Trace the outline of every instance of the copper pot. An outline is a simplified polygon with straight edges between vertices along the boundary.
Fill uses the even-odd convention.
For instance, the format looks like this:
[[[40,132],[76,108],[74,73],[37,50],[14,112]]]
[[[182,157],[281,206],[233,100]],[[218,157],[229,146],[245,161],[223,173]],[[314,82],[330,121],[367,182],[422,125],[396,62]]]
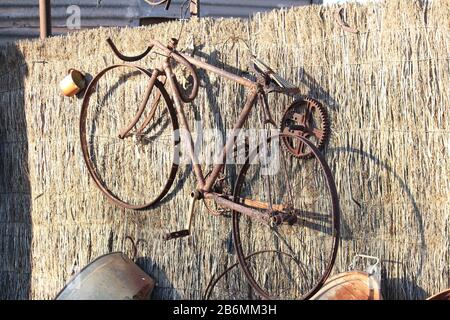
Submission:
[[[370,275],[366,272],[356,271],[347,272],[338,274],[329,278],[322,288],[310,299],[314,300],[382,300],[380,284],[377,278]]]
[[[68,70],[68,74],[59,84],[59,86],[61,90],[63,95],[66,96],[71,97],[77,94],[85,88],[86,84],[86,82],[84,74],[77,70],[72,68]]]
[[[314,300],[382,300],[380,281],[381,283],[381,276],[379,266],[380,260],[376,257],[360,254],[356,254],[353,260],[349,267],[352,271],[340,273],[329,278],[324,285],[311,299]],[[366,272],[354,270],[359,259],[365,259],[374,262],[368,267]]]

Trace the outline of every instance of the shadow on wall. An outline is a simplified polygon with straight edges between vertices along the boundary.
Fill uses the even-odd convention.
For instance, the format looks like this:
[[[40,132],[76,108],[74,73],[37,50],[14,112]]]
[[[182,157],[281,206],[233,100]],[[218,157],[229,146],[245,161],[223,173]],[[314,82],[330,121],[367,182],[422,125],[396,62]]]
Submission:
[[[427,294],[415,281],[421,276],[426,253],[426,245],[423,227],[423,219],[413,193],[405,181],[387,162],[368,152],[352,147],[341,147],[329,146],[324,153],[337,154],[348,154],[365,162],[370,163],[381,170],[388,172],[392,182],[397,184],[404,193],[405,199],[411,207],[414,221],[414,232],[418,237],[418,254],[413,268],[405,263],[400,266],[403,276],[392,278],[385,269],[382,283],[384,297],[390,299],[425,299]],[[179,295],[165,276],[164,272],[158,269],[149,258],[141,257],[136,261],[145,271],[160,281],[160,285],[155,288],[153,298],[160,299],[178,299]],[[338,112],[340,108],[339,103],[309,74],[302,68],[299,73],[303,83],[308,89],[306,94],[322,101],[332,110]],[[357,208],[351,212],[346,212],[347,216],[342,218],[342,240],[355,241],[353,231],[345,220],[356,221],[363,216],[378,214],[374,211],[369,212],[369,208],[357,203],[350,193],[341,196],[351,199]],[[215,116],[212,124],[225,135],[225,126],[221,108],[214,93],[208,91],[207,98],[211,111]],[[188,165],[175,187],[162,203],[169,201],[180,190],[193,168]],[[203,59],[215,61],[220,63],[220,55],[218,51],[207,54],[197,50],[195,54]],[[214,89],[214,85],[206,73],[200,71],[199,74],[205,87]],[[243,71],[222,63],[222,67],[231,72],[241,75],[249,75]],[[199,105],[194,105],[195,116],[196,120],[200,120]],[[235,171],[228,171],[232,181],[236,174]],[[240,91],[237,96],[242,100],[245,93]],[[402,262],[383,261],[385,265]],[[234,170],[234,166],[230,166],[227,170]],[[381,227],[375,223],[374,228],[377,229]],[[381,253],[389,256],[389,251]],[[350,172],[342,174],[350,176]]]
[[[150,257],[138,254],[143,251],[151,252],[150,244],[145,240],[141,238],[136,238],[128,235],[124,240],[122,251],[125,254],[156,282],[150,298],[153,300],[180,300],[181,296],[168,277],[165,271]],[[109,253],[114,252],[110,246]]]
[[[383,267],[382,274],[382,291],[384,299],[392,299],[387,293],[397,290],[398,292],[397,294],[405,298],[404,299],[412,300],[413,299],[424,300],[429,297],[433,293],[428,293],[413,280],[408,279],[407,275],[401,278],[391,278],[387,277],[385,269]]]
[[[149,257],[140,255],[138,257],[138,252],[144,250],[152,252],[147,248],[149,245],[145,239],[138,239],[135,241],[133,237],[127,236],[125,239],[127,248],[123,248],[123,252],[146,273],[155,281],[155,286],[150,298],[153,300],[178,300],[182,297],[167,276],[166,272],[158,266],[158,264]],[[112,251],[110,247],[110,252]]]
[[[390,278],[385,268],[382,280],[382,291],[385,299],[426,299],[427,293],[414,282],[422,275],[423,265],[425,261],[427,251],[424,230],[424,224],[421,212],[412,191],[403,178],[385,161],[375,155],[360,149],[350,146],[346,147],[328,146],[324,153],[337,154],[347,154],[364,162],[370,163],[376,166],[380,171],[384,171],[388,173],[393,183],[397,184],[404,193],[406,202],[411,206],[414,223],[413,230],[418,236],[417,242],[418,246],[414,269],[409,268],[405,262],[384,261],[384,264],[390,264],[395,263],[399,264],[404,273],[403,277],[399,278]],[[315,98],[321,101],[331,110],[339,113],[341,105],[302,67],[299,72],[301,81],[308,89],[307,95]],[[358,186],[353,188],[350,184],[349,194],[341,195],[341,209],[343,206],[342,202],[347,198],[351,198],[351,202],[355,204],[355,210],[351,213],[341,214],[341,238],[344,240],[354,240],[354,232],[346,221],[357,221],[358,217],[353,214],[367,215],[374,214],[378,212],[371,212],[365,207],[363,203],[359,203],[353,198],[352,189],[358,190],[367,186]],[[343,178],[352,176],[351,171],[341,173]]]
[[[381,160],[376,156],[363,150],[351,147],[337,147],[330,148],[326,151],[333,154],[348,154],[365,162],[374,164],[379,170],[388,172],[391,178],[392,182],[398,184],[405,195],[405,199],[411,205],[414,222],[410,224],[411,228],[411,233],[418,235],[417,243],[418,247],[413,269],[407,266],[407,261],[391,261],[383,260],[383,256],[380,257],[384,265],[392,269],[392,264],[398,264],[404,275],[400,278],[391,278],[384,267],[382,281],[382,290],[384,298],[389,299],[425,299],[428,295],[423,289],[416,284],[416,279],[421,276],[424,262],[426,257],[426,243],[422,215],[414,196],[410,188],[405,182],[403,178],[388,165],[385,161]],[[355,200],[350,192],[343,197],[350,198],[357,208],[353,213],[347,212],[353,220],[357,221],[359,217],[354,215],[367,216],[371,214],[377,214],[377,211],[370,212],[361,199]],[[379,229],[381,225],[375,225],[374,228]],[[351,172],[347,172],[346,175],[351,176]],[[363,189],[367,186],[359,186]],[[387,256],[390,252],[384,252]],[[342,197],[341,202],[346,200]]]
[[[26,122],[24,94],[24,81],[28,74],[28,68],[20,51],[14,44],[0,48],[0,238],[0,300],[7,299],[29,299],[31,283],[31,250],[32,232],[31,209],[31,189],[28,174],[28,140]]]
[[[151,298],[153,300],[180,300],[181,296],[175,287],[171,283],[166,274],[151,258],[147,257],[140,257],[135,260],[136,264],[155,280],[155,287],[152,293]]]

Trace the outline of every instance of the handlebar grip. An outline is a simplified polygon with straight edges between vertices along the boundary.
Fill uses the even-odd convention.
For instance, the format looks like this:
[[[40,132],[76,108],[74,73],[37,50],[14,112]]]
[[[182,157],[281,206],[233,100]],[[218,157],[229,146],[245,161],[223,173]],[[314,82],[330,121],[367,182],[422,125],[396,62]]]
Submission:
[[[152,50],[153,46],[154,45],[149,46],[142,54],[135,56],[128,56],[124,55],[121,53],[119,51],[111,39],[112,38],[108,38],[107,41],[107,42],[116,56],[120,59],[124,61],[131,62],[140,60],[143,58]]]
[[[199,85],[199,81],[197,73],[194,67],[188,60],[178,53],[174,52],[172,52],[172,57],[179,63],[186,67],[192,75],[193,79],[193,87],[191,92],[190,95],[186,96],[185,95],[182,91],[177,81],[176,82],[178,89],[178,91],[183,102],[188,103],[193,101],[196,97],[198,93]]]

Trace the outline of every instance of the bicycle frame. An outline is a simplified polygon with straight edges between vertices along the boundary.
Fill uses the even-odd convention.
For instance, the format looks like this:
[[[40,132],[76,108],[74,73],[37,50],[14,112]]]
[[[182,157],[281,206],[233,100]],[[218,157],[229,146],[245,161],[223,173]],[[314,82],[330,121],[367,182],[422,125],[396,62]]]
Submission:
[[[220,163],[215,165],[209,177],[205,180],[201,168],[196,158],[195,154],[193,154],[194,148],[191,132],[189,128],[183,108],[181,98],[174,81],[174,76],[170,66],[166,66],[165,71],[168,78],[170,86],[172,90],[174,98],[174,102],[177,112],[180,116],[181,123],[188,132],[188,146],[191,158],[198,183],[198,188],[204,192],[209,192],[217,179],[224,165],[227,156],[234,144],[234,138],[243,126],[254,106],[258,95],[258,85],[246,79],[219,69],[208,64],[200,62],[194,59],[190,59],[190,62],[195,65],[204,69],[213,72],[243,85],[250,89],[250,91],[246,98],[246,101],[240,114],[237,119],[231,134],[220,153]]]
[[[192,162],[197,181],[197,198],[214,199],[218,205],[237,211],[261,222],[267,224],[275,220],[268,215],[263,215],[258,211],[251,208],[268,209],[272,208],[272,204],[245,199],[246,206],[234,202],[232,198],[211,191],[221,172],[224,167],[227,156],[234,146],[234,138],[245,123],[254,107],[259,96],[266,100],[266,94],[274,91],[293,95],[298,93],[298,88],[267,87],[267,79],[260,76],[257,81],[252,81],[179,52],[175,51],[176,39],[172,39],[167,47],[155,40],[151,40],[151,45],[140,55],[133,57],[129,57],[120,53],[110,39],[107,39],[114,53],[121,59],[125,61],[136,61],[141,59],[149,53],[154,46],[165,52],[165,58],[161,68],[154,69],[151,75],[144,99],[135,117],[125,128],[120,131],[119,138],[123,139],[136,124],[142,116],[155,83],[160,76],[165,76],[171,89],[175,107],[182,125],[187,132],[189,158]],[[214,166],[209,176],[205,179],[202,169],[196,158],[192,135],[183,106],[183,102],[190,102],[196,98],[198,87],[198,80],[196,72],[192,66],[211,72],[245,87],[249,90],[245,102],[231,133],[220,153],[220,162]],[[170,63],[172,58],[188,68],[194,78],[194,86],[190,98],[182,95]],[[153,115],[155,106],[153,106],[149,116],[138,131],[143,129]],[[274,204],[275,209],[282,209],[281,206]]]
[[[160,201],[171,187],[178,165],[172,162],[172,170],[162,192],[152,201],[141,206],[129,204],[116,197],[104,186],[96,174],[87,149],[86,128],[86,118],[90,95],[95,89],[97,82],[107,71],[124,66],[132,67],[150,78],[143,100],[132,120],[125,126],[119,129],[119,138],[124,139],[142,134],[155,115],[161,96],[165,100],[173,128],[178,129],[178,119],[186,132],[187,149],[198,184],[191,194],[192,198],[189,209],[188,223],[186,229],[167,234],[164,239],[168,240],[190,235],[196,201],[202,199],[212,199],[218,206],[233,210],[233,239],[239,263],[252,288],[263,298],[271,298],[268,292],[259,285],[247,265],[245,255],[241,245],[239,222],[245,216],[271,228],[283,224],[293,225],[302,220],[298,216],[308,212],[295,208],[291,202],[272,203],[270,179],[265,178],[267,200],[261,201],[240,196],[241,186],[250,163],[247,159],[239,175],[233,195],[220,193],[213,188],[225,166],[227,155],[231,153],[235,145],[235,139],[259,99],[263,107],[262,112],[263,124],[271,123],[276,126],[270,114],[267,97],[269,92],[278,92],[293,96],[298,94],[299,90],[276,74],[260,60],[252,57],[252,66],[254,67],[257,80],[253,81],[221,69],[175,50],[178,41],[174,39],[166,46],[155,40],[150,41],[150,45],[142,54],[135,56],[126,56],[120,53],[110,39],[107,41],[118,58],[124,61],[137,61],[143,58],[155,47],[160,50],[165,58],[161,66],[150,71],[135,65],[118,64],[105,68],[89,83],[83,103],[80,122],[80,133],[83,156],[88,167],[89,172],[97,185],[113,202],[129,209],[146,209]],[[204,174],[195,153],[194,143],[183,105],[193,101],[197,96],[199,85],[198,77],[194,66],[244,86],[248,91],[241,111],[234,125],[231,135],[227,140],[219,155],[218,162],[206,178]],[[309,298],[316,292],[329,276],[336,257],[339,238],[339,206],[336,188],[332,174],[324,158],[315,144],[303,135],[288,133],[293,130],[284,130],[277,136],[290,139],[295,138],[308,147],[320,165],[325,178],[332,205],[331,212],[332,234],[333,238],[332,251],[325,270],[315,285],[304,297]],[[185,66],[193,77],[193,86],[189,96],[179,85],[171,65],[173,61]],[[158,89],[149,113],[138,127],[136,127],[143,115],[154,87]],[[249,160],[261,150],[257,148],[248,156]],[[171,89],[171,97],[163,87],[167,84]],[[276,253],[291,255],[277,250]],[[136,131],[130,132],[135,126]]]

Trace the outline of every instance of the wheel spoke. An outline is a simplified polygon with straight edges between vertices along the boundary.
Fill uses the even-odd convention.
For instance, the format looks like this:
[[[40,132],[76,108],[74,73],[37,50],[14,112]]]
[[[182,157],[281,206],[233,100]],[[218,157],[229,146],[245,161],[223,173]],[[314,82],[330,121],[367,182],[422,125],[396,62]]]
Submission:
[[[307,265],[296,258],[296,254],[295,252],[289,244],[287,240],[275,229],[277,228],[271,228],[278,240],[282,241],[291,253],[287,255],[295,262],[295,263],[298,267],[304,279],[308,278],[306,268],[308,267]],[[285,274],[289,276],[290,274],[286,269],[283,263],[282,266],[284,270],[285,268]],[[290,280],[293,281],[297,282],[295,278],[290,277]]]
[[[303,296],[312,290],[316,289],[322,276],[330,271],[337,249],[335,240],[338,235],[335,231],[337,218],[333,210],[337,207],[336,202],[337,197],[331,194],[336,186],[331,187],[332,180],[322,178],[331,174],[321,155],[315,147],[311,147],[299,137],[286,136],[282,134],[282,139],[290,139],[293,149],[302,152],[311,150],[311,157],[315,159],[313,163],[295,159],[280,159],[281,171],[270,177],[271,189],[260,179],[267,179],[260,173],[256,175],[249,165],[244,165],[237,180],[239,184],[235,188],[235,200],[246,189],[246,199],[256,199],[255,203],[266,202],[265,207],[272,203],[273,207],[272,213],[294,214],[298,217],[295,224],[288,224],[289,215],[285,223],[271,226],[267,229],[258,224],[252,224],[252,218],[233,212],[233,233],[236,242],[235,246],[239,257],[263,249],[269,249],[267,245],[288,255],[289,261],[279,255],[269,259],[259,259],[249,266],[242,266],[245,275],[256,292],[262,297],[275,297],[292,298],[298,294]],[[265,194],[269,190],[269,195]]]
[[[109,112],[108,111],[105,115],[110,117],[118,121],[120,120],[115,116]],[[100,103],[96,103],[96,111],[99,111],[101,107],[103,110],[104,106],[99,104]],[[104,114],[103,112],[102,114]]]

